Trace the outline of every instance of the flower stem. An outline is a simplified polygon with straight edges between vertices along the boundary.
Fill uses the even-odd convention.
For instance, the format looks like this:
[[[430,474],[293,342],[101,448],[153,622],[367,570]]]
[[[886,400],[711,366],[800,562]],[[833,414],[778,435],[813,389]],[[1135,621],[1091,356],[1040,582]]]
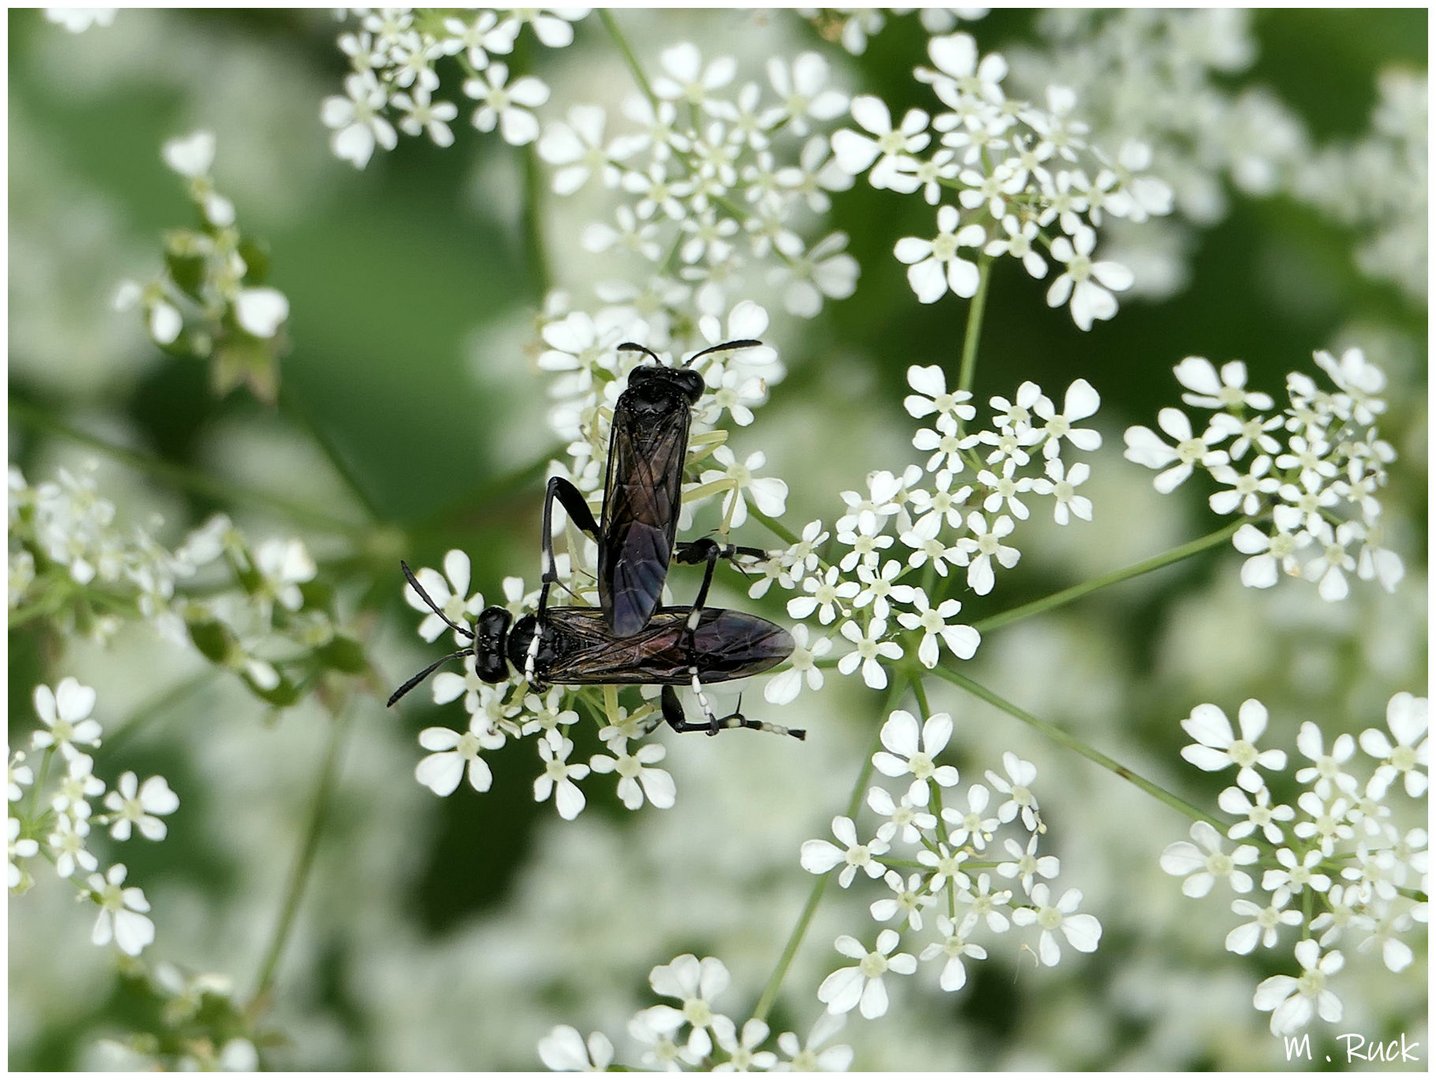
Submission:
[[[282,903],[274,932],[261,964],[249,1008],[256,1013],[263,1010],[273,986],[279,961],[293,925],[314,861],[319,841],[328,813],[344,742],[350,727],[352,696],[334,711],[329,740],[317,779],[308,821]]]
[[[255,505],[278,511],[294,520],[349,536],[362,535],[368,531],[365,525],[343,520],[306,505],[271,493],[236,487],[209,475],[123,447],[83,431],[27,403],[12,399],[9,403],[10,415],[35,429],[63,437],[95,449],[109,458],[141,471],[163,478],[179,486],[223,502]]]
[[[631,72],[635,81],[649,102],[656,106],[658,100],[637,59],[610,10],[599,8],[598,13],[599,19],[614,41]]]
[[[1245,523],[1245,519],[1228,525],[1214,532],[1163,553],[1094,579],[975,622],[974,627],[983,633],[1004,625],[1065,605],[1098,590],[1162,568],[1219,545],[1229,538]]]
[[[958,379],[958,391],[970,391],[974,381],[979,342],[983,322],[988,285],[991,274],[991,258],[984,255],[978,260],[978,286],[970,304]]]
[[[1048,738],[1121,777],[1185,816],[1197,821],[1205,821],[1220,828],[1220,821],[1194,805],[1141,776],[1057,726],[1039,718],[1008,701],[964,675],[939,664],[931,673],[966,690],[970,693],[1020,720]]]
[[[831,874],[820,875],[809,895],[773,972],[768,981],[752,1014],[753,1018],[765,1020],[775,1001],[781,985],[821,901]],[[856,779],[845,812],[846,817],[853,818],[861,804],[864,790],[873,770],[872,756],[880,747],[880,724],[874,733],[872,745],[864,756],[864,762]],[[888,693],[882,712],[884,717],[897,702],[908,683],[895,680]]]

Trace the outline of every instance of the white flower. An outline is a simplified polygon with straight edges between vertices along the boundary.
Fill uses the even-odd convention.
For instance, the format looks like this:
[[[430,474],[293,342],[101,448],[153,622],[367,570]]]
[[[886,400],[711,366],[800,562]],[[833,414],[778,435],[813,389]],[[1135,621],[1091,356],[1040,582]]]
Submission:
[[[469,596],[471,568],[469,557],[462,551],[455,549],[448,552],[444,559],[444,576],[427,567],[419,569],[415,576],[434,603],[450,621],[462,626],[473,622],[484,606],[483,596],[478,591]],[[433,612],[420,596],[406,583],[404,590],[405,601],[414,609],[426,613],[426,617],[420,624],[418,632],[425,641],[433,642],[448,628],[443,618]]]
[[[76,753],[67,758],[68,764],[64,778],[58,782],[50,800],[51,807],[58,814],[66,815],[77,820],[87,819],[93,811],[88,801],[104,793],[105,783],[93,774],[93,758],[86,754]]]
[[[1368,728],[1360,734],[1359,744],[1364,753],[1380,762],[1367,788],[1368,797],[1383,799],[1391,783],[1398,777],[1404,777],[1405,792],[1413,799],[1420,798],[1427,789],[1428,781],[1427,772],[1421,771],[1429,765],[1428,734],[1428,699],[1403,691],[1394,695],[1388,702],[1386,716],[1388,728],[1394,741],[1378,728]]]
[[[764,699],[772,704],[787,704],[796,699],[805,680],[810,690],[820,690],[824,681],[823,671],[815,662],[831,652],[833,641],[825,637],[809,643],[809,627],[800,624],[792,627],[791,632],[794,642],[794,649],[788,660],[788,669],[770,679],[764,689]]]
[[[1173,368],[1178,381],[1193,393],[1183,393],[1182,400],[1187,404],[1210,409],[1234,409],[1245,408],[1260,411],[1271,409],[1274,403],[1270,395],[1246,389],[1247,369],[1243,362],[1235,360],[1223,364],[1219,372],[1207,358],[1190,355]]]
[[[946,748],[953,731],[952,717],[946,713],[933,713],[920,727],[917,718],[905,710],[893,710],[880,731],[881,742],[886,749],[873,754],[873,765],[884,775],[895,778],[913,776],[906,796],[915,806],[927,806],[929,797],[929,780],[942,787],[954,787],[959,781],[958,769],[950,765],[937,765],[935,759]]]
[[[987,952],[984,947],[971,941],[969,936],[979,921],[978,914],[968,911],[963,916],[960,925],[947,915],[938,915],[936,922],[937,930],[942,939],[928,944],[919,955],[919,959],[924,962],[935,959],[947,958],[939,978],[939,984],[942,990],[953,993],[965,985],[967,976],[963,958],[968,957],[977,960],[987,959]]]
[[[272,338],[289,315],[289,302],[282,292],[271,287],[247,287],[240,290],[234,299],[233,306],[236,321],[247,333],[262,339]]]
[[[857,581],[841,580],[839,567],[830,567],[824,575],[812,575],[803,580],[803,589],[810,595],[795,597],[787,602],[788,615],[795,619],[808,618],[816,609],[821,623],[830,624],[838,614],[846,614],[846,608],[842,601],[851,599],[857,595],[861,587]]]
[[[807,840],[801,846],[800,863],[804,870],[816,874],[824,874],[843,863],[843,868],[838,877],[839,887],[848,888],[859,868],[872,880],[883,875],[885,868],[877,859],[889,850],[889,843],[880,830],[877,838],[865,844],[859,844],[853,820],[843,815],[832,819],[831,827],[834,835],[841,843],[841,848],[826,840]]]
[[[879,656],[894,661],[901,659],[903,652],[902,647],[895,642],[882,640],[888,628],[885,620],[873,619],[865,631],[853,620],[845,621],[840,628],[841,635],[854,645],[854,650],[846,654],[838,661],[838,670],[845,675],[851,675],[861,664],[863,681],[872,689],[884,689],[889,678],[879,662]]]
[[[1164,470],[1154,480],[1154,486],[1161,494],[1168,494],[1190,476],[1196,463],[1208,467],[1226,463],[1228,457],[1225,452],[1214,448],[1226,435],[1215,426],[1209,426],[1201,437],[1195,437],[1188,417],[1178,409],[1167,407],[1159,411],[1158,426],[1173,439],[1175,444],[1170,446],[1145,426],[1129,426],[1124,435],[1126,445],[1125,458],[1145,467]]]
[[[287,610],[297,611],[304,605],[301,584],[313,580],[317,572],[316,564],[301,540],[295,539],[286,540],[270,539],[261,543],[254,551],[254,563],[261,579],[257,597],[263,603],[272,598]]]
[[[590,766],[582,763],[569,764],[567,759],[573,748],[573,743],[554,730],[549,730],[539,744],[539,753],[544,762],[544,771],[534,782],[534,798],[540,803],[553,795],[560,816],[566,820],[573,820],[582,811],[586,803],[585,797],[575,782],[586,777],[590,771]]]
[[[1284,751],[1276,749],[1258,751],[1255,744],[1266,729],[1268,712],[1259,700],[1249,698],[1240,705],[1238,716],[1241,737],[1236,737],[1224,712],[1214,704],[1202,704],[1195,707],[1189,717],[1181,722],[1182,729],[1197,742],[1183,748],[1180,756],[1203,771],[1215,772],[1234,764],[1238,767],[1237,784],[1252,793],[1264,786],[1257,768],[1275,771],[1285,768],[1287,758]]]
[[[216,144],[213,132],[199,130],[188,136],[167,140],[162,146],[162,156],[168,167],[185,178],[194,179],[208,175],[214,160]]]
[[[824,1012],[812,1026],[806,1043],[800,1043],[796,1033],[786,1032],[780,1034],[777,1041],[780,1049],[790,1060],[777,1062],[774,1071],[812,1072],[817,1071],[847,1071],[854,1055],[853,1049],[846,1045],[827,1045],[844,1027],[846,1019],[843,1015]]]
[[[846,251],[848,235],[836,230],[821,239],[805,252],[794,255],[773,269],[770,280],[781,291],[783,306],[789,313],[804,318],[812,318],[819,314],[824,299],[845,299],[855,292],[860,266],[856,259]]]
[[[140,888],[123,886],[127,873],[124,863],[110,867],[106,877],[93,873],[87,881],[95,901],[101,908],[92,932],[92,943],[102,946],[113,940],[120,950],[130,956],[138,956],[145,947],[153,942],[155,933],[154,923],[146,916],[150,906]]]
[[[936,667],[939,657],[939,639],[951,653],[961,659],[971,659],[980,644],[980,633],[974,628],[965,624],[949,623],[961,611],[961,603],[954,598],[945,599],[936,609],[929,607],[926,593],[917,589],[913,598],[913,611],[898,613],[897,622],[908,630],[922,630],[924,635],[918,649],[918,659],[928,668]]]
[[[948,835],[948,843],[961,847],[969,845],[978,852],[984,850],[1001,823],[998,817],[986,814],[992,795],[987,787],[981,784],[974,784],[968,787],[966,798],[967,810],[959,812],[956,807],[944,806],[942,813],[943,821],[952,827]]]
[[[836,118],[848,109],[848,97],[841,91],[828,87],[830,75],[828,62],[817,52],[805,52],[792,59],[791,66],[783,58],[775,56],[767,60],[766,69],[773,88],[788,119],[788,127],[795,135],[802,136],[808,133],[807,118],[824,121]]]
[[[89,716],[96,702],[96,694],[93,689],[82,685],[74,677],[65,677],[54,690],[43,684],[36,687],[33,693],[33,705],[43,726],[32,733],[32,747],[37,750],[55,746],[70,760],[82,755],[75,746],[99,747],[102,730],[100,723]]]
[[[566,122],[553,122],[548,125],[537,145],[538,155],[546,162],[557,167],[553,180],[553,190],[559,195],[570,195],[580,189],[594,173],[598,173],[610,187],[617,184],[620,172],[610,158],[627,151],[623,144],[617,142],[614,147],[605,148],[603,141],[604,128],[607,114],[601,106],[575,105],[569,109]]]
[[[48,844],[55,857],[56,872],[60,877],[69,878],[78,870],[89,872],[96,871],[98,863],[96,856],[87,849],[86,842],[90,829],[88,821],[62,814],[56,820],[55,832],[48,837]]]
[[[1340,1000],[1327,987],[1327,980],[1341,970],[1345,960],[1339,951],[1332,951],[1322,956],[1316,940],[1304,939],[1295,945],[1295,956],[1302,969],[1301,976],[1276,975],[1264,980],[1255,991],[1252,1003],[1257,1010],[1272,1012],[1270,1028],[1274,1035],[1289,1035],[1308,1025],[1314,1012],[1331,1024],[1340,1020],[1343,1012]]]
[[[1011,822],[1020,811],[1025,828],[1034,832],[1039,828],[1039,815],[1037,801],[1030,787],[1037,775],[1036,766],[1009,752],[1003,752],[1003,765],[1007,775],[1003,777],[988,769],[985,774],[988,780],[998,792],[1009,797],[998,807],[997,816],[1002,823]]]
[[[983,515],[976,510],[969,514],[967,521],[972,536],[960,538],[959,544],[970,556],[967,573],[968,584],[979,595],[987,595],[995,585],[995,576],[992,566],[993,560],[1008,570],[1020,560],[1020,552],[1015,548],[1001,544],[1001,540],[1016,528],[1011,518],[1002,514],[996,516],[990,529]]]
[[[736,61],[731,57],[720,57],[705,66],[698,47],[690,42],[682,42],[664,50],[660,55],[660,64],[664,72],[653,79],[652,88],[655,95],[664,101],[685,101],[689,104],[708,107],[711,92],[721,88],[731,82],[736,72]]]
[[[547,102],[550,88],[534,76],[524,76],[508,84],[508,66],[502,63],[492,63],[477,76],[464,81],[463,90],[466,95],[480,103],[472,117],[473,126],[483,132],[489,132],[498,127],[504,140],[518,147],[534,141],[540,133],[540,125],[531,110]]]
[[[939,208],[937,218],[939,233],[932,241],[910,236],[900,239],[895,246],[895,257],[909,267],[907,274],[910,285],[921,303],[933,303],[949,291],[960,297],[969,298],[977,292],[979,277],[976,262],[958,256],[958,248],[979,248],[987,238],[982,226],[973,224],[959,229],[959,215],[956,207],[945,205]]]
[[[1056,856],[1051,855],[1037,856],[1039,837],[1035,832],[1029,839],[1025,850],[1014,838],[1007,838],[1003,845],[1012,859],[999,863],[996,869],[999,875],[1005,878],[1018,878],[1025,893],[1030,894],[1036,875],[1049,879],[1056,876],[1060,868],[1060,863]]]
[[[1055,523],[1066,526],[1070,521],[1069,514],[1089,522],[1092,518],[1092,504],[1090,498],[1077,494],[1075,489],[1090,477],[1090,468],[1084,461],[1073,464],[1070,469],[1065,469],[1062,461],[1058,458],[1049,458],[1044,466],[1048,478],[1038,482],[1043,487],[1033,486],[1039,493],[1052,495],[1054,499],[1053,511]]]
[[[432,90],[416,85],[412,95],[402,92],[393,94],[392,105],[403,112],[399,126],[407,134],[414,137],[426,131],[434,145],[446,147],[453,145],[454,136],[449,126],[458,116],[458,107],[450,101],[433,101],[431,96]]]
[[[923,366],[911,365],[907,370],[907,382],[916,393],[904,397],[903,404],[905,409],[912,417],[921,419],[935,413],[955,417],[964,421],[970,421],[976,416],[976,410],[970,403],[973,395],[967,391],[947,391],[944,370],[938,365]]]
[[[112,24],[119,9],[110,8],[51,7],[44,9],[45,18],[50,22],[61,26],[70,33],[80,33],[94,26],[107,27]]]
[[[630,1035],[644,1050],[640,1059],[641,1064],[651,1069],[661,1069],[667,1071],[678,1071],[685,1066],[694,1067],[699,1065],[704,1055],[689,1047],[686,1043],[681,1045],[676,1042],[674,1036],[682,1021],[681,1014],[676,1021],[666,1016],[660,1017],[661,1023],[648,1015],[651,1010],[643,1010],[632,1017],[627,1026]]]
[[[34,783],[34,776],[31,767],[24,764],[26,757],[23,751],[17,751],[9,758],[7,776],[7,787],[8,801],[13,802],[20,801],[24,796],[23,788]]]
[[[729,1027],[715,1031],[719,1048],[729,1055],[729,1060],[713,1066],[713,1072],[769,1070],[777,1064],[777,1055],[771,1051],[760,1051],[756,1049],[768,1038],[769,1028],[766,1022],[757,1018],[751,1018],[745,1022],[740,1034],[736,1033]]]
[[[1366,360],[1360,348],[1350,348],[1345,350],[1339,360],[1328,351],[1318,350],[1313,355],[1315,361],[1346,395],[1343,419],[1350,418],[1361,424],[1369,425],[1375,422],[1375,417],[1386,410],[1386,402],[1380,398],[1386,386],[1386,377],[1380,369]]]
[[[1047,302],[1050,307],[1059,307],[1069,301],[1074,322],[1081,330],[1090,330],[1094,321],[1111,319],[1117,311],[1117,302],[1113,294],[1131,288],[1134,276],[1124,265],[1109,261],[1093,261],[1090,257],[1096,242],[1096,234],[1091,228],[1081,228],[1071,240],[1059,235],[1052,243],[1051,254],[1056,261],[1066,264],[1065,271],[1054,280],[1047,293]]]
[[[899,934],[891,929],[883,929],[877,936],[875,949],[870,952],[856,939],[848,935],[840,935],[835,942],[835,947],[842,955],[858,961],[857,965],[838,969],[827,976],[819,987],[818,999],[826,1004],[830,1014],[846,1013],[857,1007],[866,1019],[873,1019],[887,1013],[888,995],[882,979],[889,972],[904,975],[915,973],[917,961],[910,953],[892,954],[899,942]]]
[[[571,44],[574,38],[572,23],[585,18],[589,12],[587,8],[574,8],[542,9],[514,9],[509,13],[514,20],[513,31],[515,35],[523,24],[529,25],[540,42],[548,48],[563,48]]]
[[[927,130],[928,114],[920,109],[909,109],[898,128],[893,128],[889,109],[880,99],[869,95],[860,95],[852,100],[849,111],[866,135],[845,128],[833,134],[832,143],[835,162],[845,173],[855,176],[873,167],[868,181],[876,188],[893,187],[915,191],[916,181],[902,177],[897,164],[926,147],[931,140]]]
[[[26,873],[20,865],[20,860],[34,857],[39,851],[38,841],[33,838],[21,837],[22,822],[17,818],[11,817],[7,819],[8,855],[7,879],[9,889],[14,890],[21,888],[26,880]]]
[[[709,1030],[721,1038],[732,1039],[735,1028],[731,1019],[714,1011],[714,1000],[726,990],[732,979],[725,965],[715,957],[705,957],[700,961],[694,954],[683,954],[667,964],[654,967],[650,973],[650,985],[656,994],[681,1001],[681,1007],[662,1005],[653,1006],[641,1014],[659,1030],[672,1032],[685,1022],[693,1026],[686,1049],[700,1057],[706,1056],[713,1050]]]
[[[1356,740],[1348,733],[1339,734],[1333,742],[1330,754],[1325,751],[1322,731],[1315,723],[1306,720],[1298,730],[1297,748],[1313,765],[1298,770],[1294,778],[1300,783],[1313,785],[1318,794],[1327,795],[1333,784],[1342,791],[1355,795],[1358,785],[1355,778],[1341,767],[1352,758],[1356,748]]]
[[[1308,850],[1300,860],[1289,848],[1282,847],[1274,853],[1280,867],[1265,869],[1261,885],[1263,890],[1284,896],[1296,894],[1308,887],[1317,892],[1326,892],[1331,886],[1331,880],[1328,875],[1317,870],[1323,859],[1321,851],[1316,849]]]
[[[1287,805],[1271,806],[1271,793],[1263,785],[1249,798],[1248,793],[1237,787],[1225,788],[1218,797],[1218,805],[1223,811],[1244,818],[1227,829],[1227,836],[1231,839],[1242,839],[1261,829],[1268,843],[1279,844],[1285,835],[1279,823],[1291,821],[1295,815],[1295,810]]]
[[[483,718],[476,716],[471,719],[468,730],[462,733],[441,727],[427,728],[420,733],[419,742],[424,749],[434,751],[416,765],[415,775],[418,782],[442,797],[455,791],[464,775],[466,766],[470,785],[478,792],[488,791],[492,783],[492,770],[480,756],[480,751],[497,749],[504,744],[504,736],[491,728]]]
[[[1044,444],[1044,456],[1050,459],[1056,458],[1060,452],[1060,442],[1064,438],[1078,450],[1089,453],[1101,448],[1101,434],[1096,429],[1074,427],[1075,422],[1094,416],[1100,406],[1100,396],[1087,380],[1079,379],[1070,384],[1064,396],[1062,412],[1058,413],[1053,402],[1044,395],[1040,395],[1032,405],[1032,412],[1042,423],[1041,430],[1047,440]]]
[[[538,1043],[538,1053],[545,1066],[552,1071],[607,1071],[614,1058],[614,1049],[610,1040],[601,1032],[592,1032],[586,1043],[578,1031],[569,1025],[558,1025]]]
[[[921,807],[915,806],[905,793],[897,802],[885,788],[874,786],[868,790],[867,803],[873,811],[886,819],[879,827],[876,834],[878,840],[888,845],[894,835],[900,835],[902,842],[909,844],[917,844],[924,833],[936,828],[937,818]]]
[[[627,751],[627,739],[617,738],[609,741],[606,745],[613,756],[595,755],[590,760],[590,766],[594,772],[604,774],[615,772],[619,775],[618,792],[620,800],[629,810],[638,810],[646,798],[655,807],[661,809],[671,808],[675,803],[676,789],[672,776],[666,771],[654,766],[666,756],[666,749],[658,743],[643,744],[632,755]]]
[[[162,776],[151,776],[140,786],[135,773],[127,771],[121,775],[114,789],[106,795],[105,805],[114,812],[114,820],[110,827],[111,836],[119,840],[129,840],[133,824],[146,839],[158,841],[166,837],[167,825],[155,815],[168,815],[178,809],[179,800]]]
[[[1031,896],[1033,907],[1019,907],[1013,911],[1013,922],[1019,926],[1036,925],[1041,928],[1038,949],[1038,958],[1045,966],[1056,966],[1061,960],[1060,945],[1056,935],[1059,930],[1075,950],[1089,953],[1097,949],[1101,934],[1101,925],[1093,915],[1076,913],[1082,898],[1080,890],[1068,889],[1055,904],[1050,903],[1049,888],[1044,882],[1033,885]]]
[[[729,526],[737,527],[746,522],[748,514],[745,496],[751,499],[759,511],[771,517],[780,517],[784,512],[788,490],[787,484],[782,479],[758,477],[752,474],[766,464],[766,455],[760,451],[751,454],[740,464],[731,450],[725,445],[716,448],[713,457],[724,469],[705,471],[699,479],[703,485],[713,484],[727,489],[722,506],[723,519]]]
[[[1235,914],[1248,917],[1250,921],[1233,928],[1225,938],[1225,948],[1229,951],[1241,955],[1251,954],[1259,942],[1265,949],[1274,947],[1278,939],[1279,927],[1300,925],[1304,919],[1301,911],[1296,909],[1283,910],[1288,898],[1285,894],[1278,894],[1270,905],[1265,907],[1243,898],[1233,900],[1232,910]]]
[[[1162,853],[1160,864],[1165,873],[1186,878],[1181,889],[1187,897],[1198,898],[1208,894],[1217,878],[1225,878],[1234,892],[1245,893],[1251,890],[1253,883],[1251,877],[1239,867],[1255,863],[1259,857],[1258,849],[1252,845],[1241,845],[1229,854],[1222,850],[1222,838],[1215,828],[1205,821],[1197,821],[1191,828],[1190,835],[1198,844],[1182,841],[1171,844]]]
[[[888,871],[884,878],[886,884],[895,895],[877,900],[870,905],[870,914],[875,921],[886,922],[900,915],[904,916],[910,929],[918,932],[922,927],[922,909],[932,904],[934,900],[931,890],[925,887],[923,875],[914,873],[905,881],[898,871]],[[921,854],[931,854],[925,850]]]
[[[347,97],[331,96],[322,103],[321,117],[325,125],[336,130],[331,139],[331,147],[335,155],[359,168],[364,168],[372,155],[376,143],[389,151],[398,144],[394,127],[381,115],[387,103],[387,94],[371,70],[348,75],[344,84]]]
[[[1233,536],[1233,547],[1250,557],[1244,561],[1241,573],[1241,580],[1244,586],[1252,588],[1268,588],[1276,585],[1280,573],[1299,577],[1302,569],[1296,554],[1312,542],[1312,537],[1304,531],[1297,532],[1301,527],[1301,514],[1292,507],[1279,505],[1273,509],[1273,532],[1269,535],[1251,523],[1243,524]]]

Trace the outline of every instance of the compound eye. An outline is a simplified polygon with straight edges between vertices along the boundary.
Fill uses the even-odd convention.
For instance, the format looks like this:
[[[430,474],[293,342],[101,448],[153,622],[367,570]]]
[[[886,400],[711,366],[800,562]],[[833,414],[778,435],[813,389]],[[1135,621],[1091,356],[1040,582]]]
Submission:
[[[672,371],[673,383],[685,397],[690,405],[695,405],[701,397],[705,386],[702,375],[697,371],[690,369],[679,369]]]

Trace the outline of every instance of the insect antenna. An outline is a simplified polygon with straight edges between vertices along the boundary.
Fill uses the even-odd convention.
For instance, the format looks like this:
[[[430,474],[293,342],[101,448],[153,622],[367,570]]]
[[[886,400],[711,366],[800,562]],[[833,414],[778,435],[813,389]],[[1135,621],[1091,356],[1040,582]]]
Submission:
[[[633,342],[625,342],[618,345],[616,348],[621,351],[638,351],[646,354],[661,366],[666,366],[658,355],[650,349],[640,344]]]
[[[690,367],[694,361],[703,356],[713,353],[730,349],[760,346],[763,342],[753,339],[739,339],[718,344],[705,349],[695,354],[683,363],[682,367]]]
[[[468,629],[457,624],[451,620],[429,595],[407,564],[401,560],[401,568],[407,580],[413,589],[437,616],[451,628],[465,637],[474,640],[474,634]]]
[[[409,679],[391,695],[386,704],[388,708],[421,683],[439,667],[451,660],[475,654],[475,648],[471,646],[452,653],[439,659]]]

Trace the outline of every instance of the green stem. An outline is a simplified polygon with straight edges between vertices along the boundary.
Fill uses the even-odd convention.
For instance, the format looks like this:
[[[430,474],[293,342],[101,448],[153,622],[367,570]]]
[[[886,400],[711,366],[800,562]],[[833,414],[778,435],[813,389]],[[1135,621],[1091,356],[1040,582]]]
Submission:
[[[933,674],[966,690],[970,693],[1020,720],[1048,738],[1119,776],[1180,813],[1196,821],[1205,821],[1220,828],[1222,823],[1215,817],[1141,776],[1057,726],[1041,719],[1011,703],[964,675],[941,665],[932,670]]]
[[[1232,536],[1247,520],[1243,519],[1228,525],[1214,532],[1163,553],[1083,583],[980,620],[973,624],[975,628],[984,633],[1004,625],[1065,605],[1098,590],[1162,568],[1221,544]]]
[[[283,950],[293,926],[313,864],[329,809],[344,741],[350,726],[351,699],[334,712],[329,740],[318,776],[308,821],[282,903],[274,932],[260,967],[250,1008],[262,1011],[272,987]]]
[[[599,9],[598,13],[599,19],[614,41],[640,89],[650,103],[657,106],[658,100],[635,55],[622,32],[619,28],[612,12],[606,9]]]
[[[752,1014],[754,1018],[765,1019],[772,1007],[788,970],[819,906],[832,874],[822,874],[813,887],[775,967]],[[852,819],[861,805],[865,788],[873,770],[872,757],[881,747],[880,724],[875,732],[872,745],[865,754],[863,765],[856,779],[844,815]],[[888,693],[881,715],[885,717],[898,700],[907,683],[895,681]]]
[[[270,493],[237,487],[209,475],[120,446],[76,428],[31,405],[12,398],[9,404],[10,415],[35,429],[64,437],[102,452],[109,458],[141,471],[164,479],[178,486],[222,502],[253,505],[277,511],[297,521],[350,536],[361,535],[367,531],[365,526],[336,518],[306,505]]]
[[[545,297],[551,288],[552,278],[548,263],[542,216],[542,211],[546,190],[543,170],[534,144],[530,144],[523,155],[524,165],[525,205],[523,221],[526,245],[533,270],[535,292],[541,298]]]
[[[978,263],[979,280],[977,290],[971,301],[959,370],[958,391],[971,391],[974,382],[979,340],[981,335],[988,285],[991,274],[991,259],[987,256],[981,256]]]
[[[780,521],[767,515],[754,507],[749,507],[749,516],[763,524],[769,531],[789,545],[796,544],[800,538],[790,529]]]

